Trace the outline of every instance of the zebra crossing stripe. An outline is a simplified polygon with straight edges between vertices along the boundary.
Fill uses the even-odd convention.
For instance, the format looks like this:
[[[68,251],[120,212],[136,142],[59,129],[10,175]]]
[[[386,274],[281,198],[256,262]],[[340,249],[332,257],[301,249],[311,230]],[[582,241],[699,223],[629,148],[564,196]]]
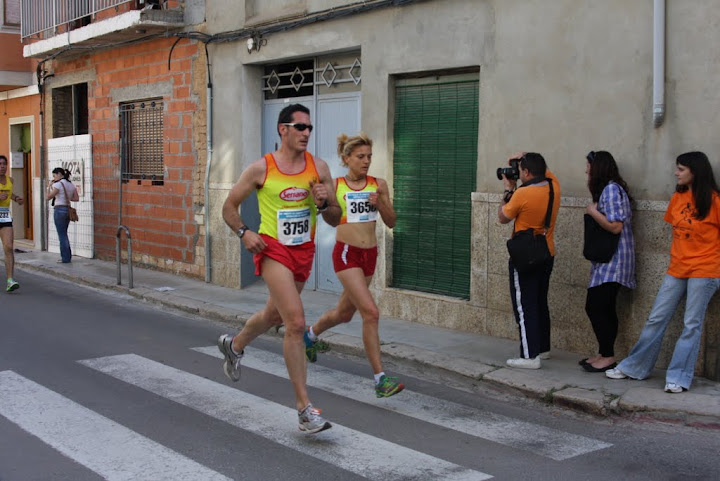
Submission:
[[[297,427],[297,414],[295,410],[222,384],[162,364],[133,354],[129,354],[79,361],[81,364],[180,404],[310,456],[372,480],[402,479],[425,480],[480,480],[491,479],[490,475],[454,464],[443,460],[334,423],[332,429],[317,435],[302,434]],[[377,459],[392,459],[393,463],[378,463]]]
[[[0,414],[12,422],[69,458],[111,481],[134,481],[139,479],[196,481],[205,480],[230,481],[230,479],[105,417],[94,412],[59,394],[36,383],[12,371],[2,371],[0,375]]]
[[[346,373],[315,364],[308,364],[308,385],[361,402],[470,435],[560,461],[612,446],[607,443],[580,435],[573,434],[462,405],[415,392],[406,388],[401,394],[379,401],[375,396],[371,379]],[[284,378],[288,377],[283,357],[263,350],[247,348],[241,364],[246,367]],[[222,359],[223,357],[215,346],[192,348],[196,351]]]

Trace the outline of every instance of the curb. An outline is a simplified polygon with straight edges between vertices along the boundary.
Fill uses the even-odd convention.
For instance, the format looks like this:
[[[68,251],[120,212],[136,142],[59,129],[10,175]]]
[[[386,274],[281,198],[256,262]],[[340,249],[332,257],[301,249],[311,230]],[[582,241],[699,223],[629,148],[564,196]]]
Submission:
[[[720,401],[717,396],[687,392],[648,403],[648,399],[655,397],[656,389],[632,387],[621,396],[565,384],[562,380],[533,376],[531,372],[484,364],[480,362],[451,356],[396,342],[381,344],[381,354],[390,358],[444,370],[472,380],[481,381],[491,386],[552,405],[601,417],[620,416],[640,421],[651,420],[702,428],[720,429]],[[243,325],[253,313],[242,312],[201,301],[184,298],[145,287],[130,287],[109,283],[104,279],[84,278],[59,269],[16,261],[16,267],[49,274],[85,286],[119,292],[143,301],[231,324],[235,327]],[[365,356],[362,338],[336,333],[327,333],[325,339],[331,343],[333,351],[356,356]],[[280,329],[267,331],[264,335],[281,338],[284,330]],[[694,409],[697,404],[704,409]]]
[[[611,404],[613,400],[612,396],[596,391],[580,388],[571,387],[552,393],[552,400],[553,404],[585,412],[599,416],[606,417],[612,413]]]
[[[444,370],[473,380],[477,380],[507,392],[511,391],[523,396],[561,407],[591,414],[601,417],[606,417],[612,414],[619,414],[617,407],[617,397],[596,391],[575,387],[564,387],[558,390],[552,381],[545,379],[539,379],[523,371],[518,371],[503,367],[493,366],[462,358],[454,358],[419,348],[398,343],[391,343],[380,346],[382,354],[390,358],[411,362]],[[360,338],[338,334],[332,334],[325,338],[330,342],[333,350],[338,352],[364,356],[364,347]]]

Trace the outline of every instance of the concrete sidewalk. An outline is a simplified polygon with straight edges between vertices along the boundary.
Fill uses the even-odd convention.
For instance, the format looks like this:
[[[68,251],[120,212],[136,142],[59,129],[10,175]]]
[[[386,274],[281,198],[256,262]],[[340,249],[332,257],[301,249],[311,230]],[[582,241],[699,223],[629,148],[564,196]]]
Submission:
[[[605,416],[612,414],[646,416],[688,425],[720,428],[720,383],[696,377],[691,390],[680,394],[663,393],[664,371],[657,371],[646,381],[608,379],[601,373],[586,373],[576,362],[584,356],[556,349],[540,370],[524,370],[505,367],[505,359],[517,355],[517,341],[494,338],[471,333],[449,330],[386,317],[381,315],[381,333],[383,355],[432,366],[518,392],[557,405]],[[211,319],[226,321],[238,326],[266,303],[267,291],[262,282],[242,290],[221,287],[196,280],[148,269],[134,268],[134,289],[128,289],[128,265],[122,266],[122,285],[118,286],[116,263],[75,257],[71,264],[57,264],[58,254],[26,249],[16,245],[16,278],[22,286],[22,269],[39,271],[80,284],[123,292],[143,300],[179,309]],[[335,351],[362,354],[361,321],[357,319],[323,335]],[[307,290],[302,295],[309,324],[337,302],[337,295]],[[21,288],[15,293],[2,295],[32,295]]]

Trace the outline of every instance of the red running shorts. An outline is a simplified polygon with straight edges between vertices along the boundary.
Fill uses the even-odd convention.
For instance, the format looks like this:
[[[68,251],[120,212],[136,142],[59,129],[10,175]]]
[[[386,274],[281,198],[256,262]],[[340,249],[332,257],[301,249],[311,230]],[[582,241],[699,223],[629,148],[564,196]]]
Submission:
[[[377,256],[377,246],[366,249],[349,245],[341,242],[336,242],[332,255],[335,273],[346,269],[353,268],[362,268],[365,277],[369,277],[373,275],[375,271]]]
[[[282,244],[275,239],[265,234],[260,234],[267,246],[260,253],[254,254],[253,259],[255,266],[255,275],[262,275],[261,268],[263,259],[266,257],[273,259],[289,269],[293,273],[295,282],[306,282],[309,277],[313,264],[315,250],[315,246],[314,242],[310,242],[297,246],[287,246]]]

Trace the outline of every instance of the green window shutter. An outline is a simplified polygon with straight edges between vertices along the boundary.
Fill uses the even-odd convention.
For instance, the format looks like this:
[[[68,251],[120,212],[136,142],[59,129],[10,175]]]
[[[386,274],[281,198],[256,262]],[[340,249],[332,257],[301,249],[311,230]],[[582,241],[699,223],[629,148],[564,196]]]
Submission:
[[[471,194],[476,188],[479,80],[428,83],[396,86],[396,108],[394,124],[394,204],[397,214],[397,222],[394,231],[393,266],[393,287],[408,289],[469,299],[470,289],[471,209]]]

